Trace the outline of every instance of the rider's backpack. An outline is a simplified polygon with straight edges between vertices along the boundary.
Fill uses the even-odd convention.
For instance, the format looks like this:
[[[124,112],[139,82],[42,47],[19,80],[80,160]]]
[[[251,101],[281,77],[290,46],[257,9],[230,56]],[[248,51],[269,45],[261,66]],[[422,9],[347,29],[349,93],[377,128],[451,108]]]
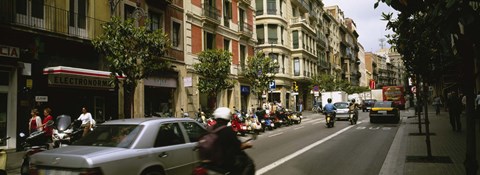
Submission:
[[[226,126],[221,126],[215,129],[209,129],[209,132],[205,135],[200,138],[198,142],[197,148],[199,153],[199,158],[203,161],[211,162],[214,163],[218,163],[222,161],[221,158],[221,152],[222,154],[221,148],[217,148],[219,144],[216,143],[218,139],[218,137],[217,132],[224,128],[226,128]]]

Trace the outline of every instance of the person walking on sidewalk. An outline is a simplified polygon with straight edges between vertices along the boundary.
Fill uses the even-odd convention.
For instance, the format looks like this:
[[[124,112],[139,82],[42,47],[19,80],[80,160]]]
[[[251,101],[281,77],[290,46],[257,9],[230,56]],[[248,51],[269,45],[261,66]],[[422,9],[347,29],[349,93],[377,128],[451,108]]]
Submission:
[[[450,123],[454,131],[461,131],[461,127],[460,116],[462,112],[462,105],[461,98],[463,98],[456,93],[457,92],[452,92],[449,99],[448,100],[448,104],[447,104],[449,109]]]
[[[480,114],[480,91],[479,91],[476,97],[475,102],[475,103],[477,114],[476,116],[478,117]]]
[[[435,106],[436,111],[436,115],[439,115],[440,113],[440,109],[442,105],[442,101],[440,96],[436,96],[433,101],[433,105]]]

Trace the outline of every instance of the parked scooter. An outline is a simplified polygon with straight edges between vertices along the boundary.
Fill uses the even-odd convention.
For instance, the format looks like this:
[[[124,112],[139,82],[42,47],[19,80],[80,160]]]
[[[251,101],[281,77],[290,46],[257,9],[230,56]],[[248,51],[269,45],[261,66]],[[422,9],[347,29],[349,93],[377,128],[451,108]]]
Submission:
[[[56,127],[54,127],[52,136],[53,146],[55,148],[66,146],[81,138],[83,133],[83,129],[80,128],[81,122],[80,120],[71,121],[71,117],[67,115],[61,115],[56,118]]]
[[[287,114],[290,121],[295,124],[300,124],[302,120],[303,117],[301,112],[297,112],[287,111]]]
[[[30,156],[39,152],[41,152],[49,149],[50,146],[47,142],[46,131],[35,131],[30,134],[21,145],[23,145],[22,146],[26,152],[26,153],[23,158],[23,160],[20,171],[21,175],[29,175],[29,168]],[[46,123],[46,126],[51,126],[55,123],[53,122],[55,121],[51,120]],[[26,136],[23,132],[18,135],[22,138]]]
[[[5,175],[7,174],[6,169],[7,158],[7,154],[5,150],[4,149],[0,149],[0,175]],[[5,143],[9,138],[10,140],[10,137],[6,136],[8,137],[2,138],[0,140],[0,144],[1,144]]]
[[[243,136],[247,133],[247,126],[244,122],[243,119],[241,119],[239,115],[235,114],[234,114],[230,123],[232,128],[234,132],[238,133]]]

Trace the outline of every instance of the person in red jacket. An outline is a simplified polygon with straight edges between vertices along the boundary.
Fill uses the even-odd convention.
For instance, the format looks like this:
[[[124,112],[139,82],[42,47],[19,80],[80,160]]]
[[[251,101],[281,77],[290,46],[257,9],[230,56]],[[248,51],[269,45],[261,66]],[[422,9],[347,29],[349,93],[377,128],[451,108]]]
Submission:
[[[47,142],[50,143],[52,142],[53,127],[51,126],[47,126],[46,123],[51,120],[53,120],[53,117],[51,115],[52,110],[48,107],[44,109],[44,116],[45,116],[42,122],[42,124],[43,128],[46,132],[45,136],[47,137]]]

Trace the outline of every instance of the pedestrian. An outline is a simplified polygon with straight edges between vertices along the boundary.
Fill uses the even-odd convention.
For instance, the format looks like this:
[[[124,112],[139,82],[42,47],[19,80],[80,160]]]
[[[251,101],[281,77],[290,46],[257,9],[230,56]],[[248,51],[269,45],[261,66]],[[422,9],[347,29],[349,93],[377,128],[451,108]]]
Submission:
[[[450,98],[448,99],[448,103],[447,105],[449,109],[450,124],[451,124],[453,130],[456,131],[460,132],[461,130],[461,125],[460,116],[462,112],[462,104],[461,99],[462,97],[458,95],[457,94],[456,92],[452,92],[450,95]]]
[[[477,112],[477,116],[476,114],[477,117],[480,116],[480,91],[479,91],[476,97],[475,102],[476,110]]]
[[[432,104],[435,106],[436,111],[436,115],[439,115],[440,113],[440,109],[442,105],[443,104],[440,96],[436,96],[434,99]]]
[[[303,110],[303,100],[301,99],[299,99],[298,103],[299,109],[300,114]]]
[[[226,126],[231,119],[230,109],[226,107],[219,107],[214,111],[213,115],[217,123],[213,126],[213,130],[222,127],[224,127],[219,130],[216,133],[218,137],[215,143],[214,148],[218,148],[220,155],[220,162],[212,162],[215,166],[220,168],[228,172],[232,175],[255,175],[255,167],[253,161],[243,150],[253,146],[249,143],[242,143],[238,138],[236,134],[230,126]]]
[[[461,98],[462,108],[462,112],[465,111],[466,107],[466,95],[463,95],[461,92],[459,97]]]
[[[52,112],[51,108],[47,107],[48,108],[45,108],[43,112],[44,114],[44,119],[43,119],[41,127],[43,127],[43,129],[45,132],[45,136],[47,141],[46,141],[49,146],[49,148],[52,148],[52,142],[53,126],[49,126],[46,124],[50,121],[53,121],[53,117],[51,116],[51,112]]]
[[[81,127],[83,130],[83,132],[82,137],[83,137],[89,132],[91,128],[93,128],[94,121],[93,120],[91,113],[88,112],[86,107],[83,107],[82,110],[82,114],[81,112],[80,116],[76,119],[82,121]]]
[[[35,108],[31,110],[31,117],[29,121],[29,134],[36,131],[42,131],[43,128],[41,127],[42,125],[42,121],[39,115],[38,109]]]

